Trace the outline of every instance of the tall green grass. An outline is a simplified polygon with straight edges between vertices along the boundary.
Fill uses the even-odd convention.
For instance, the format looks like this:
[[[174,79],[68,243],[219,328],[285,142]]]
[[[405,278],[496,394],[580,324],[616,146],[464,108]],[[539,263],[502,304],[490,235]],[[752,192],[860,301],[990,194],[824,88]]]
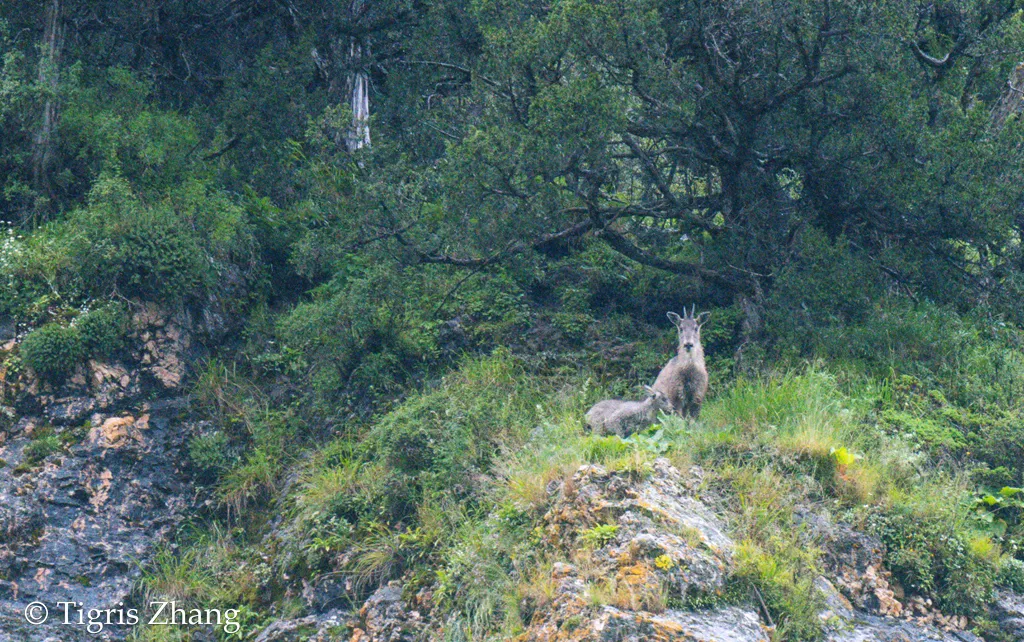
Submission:
[[[468,360],[437,383],[412,394],[361,432],[350,431],[301,457],[287,448],[287,421],[258,405],[237,407],[230,380],[211,373],[204,399],[225,417],[241,417],[235,429],[253,445],[246,457],[221,477],[222,496],[241,512],[272,502],[284,514],[273,572],[292,577],[344,576],[353,580],[355,604],[377,585],[402,576],[409,594],[430,586],[447,640],[508,639],[524,629],[534,611],[553,599],[549,566],[567,555],[544,544],[537,530],[552,498],[549,489],[571,477],[584,462],[643,476],[656,456],[668,456],[681,470],[695,464],[704,470],[702,493],[722,507],[737,545],[735,576],[725,599],[762,603],[777,626],[777,641],[815,640],[821,636],[821,599],[812,583],[824,570],[815,533],[800,516],[810,510],[876,533],[887,545],[889,567],[906,590],[930,597],[952,612],[977,614],[992,585],[1000,549],[971,512],[971,479],[956,459],[935,457],[910,430],[893,430],[885,411],[926,412],[906,405],[903,379],[822,363],[723,382],[697,422],[663,416],[655,428],[625,440],[585,434],[582,418],[586,408],[603,395],[583,373],[553,376],[531,372],[507,350]],[[174,586],[195,564],[182,555],[179,568],[158,563],[152,585]],[[191,583],[201,592],[216,593],[205,576],[193,573]],[[243,555],[244,547],[236,546],[229,555]],[[912,556],[902,542],[914,544]]]

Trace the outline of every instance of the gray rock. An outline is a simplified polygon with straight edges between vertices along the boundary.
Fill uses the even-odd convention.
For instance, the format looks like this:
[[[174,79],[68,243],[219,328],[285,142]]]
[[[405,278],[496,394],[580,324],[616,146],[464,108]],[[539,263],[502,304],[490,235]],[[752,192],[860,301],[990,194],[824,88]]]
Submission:
[[[1024,640],[1024,595],[1008,592],[999,592],[996,597],[992,612],[1002,631],[1016,640]]]
[[[351,628],[346,624],[348,613],[336,610],[323,615],[311,616],[288,620],[278,620],[272,623],[267,627],[255,638],[254,642],[326,642],[347,639],[345,636]]]
[[[359,612],[359,622],[352,637],[352,642],[416,642],[427,638],[425,627],[426,623],[419,612],[407,609],[402,600],[402,588],[399,582],[393,581],[376,590],[366,601]]]
[[[639,480],[624,472],[610,472],[599,466],[582,466],[570,482],[550,489],[558,497],[544,518],[549,544],[565,548],[572,558],[590,557],[578,567],[563,563],[554,564],[550,576],[555,585],[554,599],[533,615],[522,642],[564,639],[578,642],[668,640],[684,642],[768,642],[769,632],[752,606],[732,606],[699,611],[665,609],[664,597],[683,599],[696,593],[712,596],[721,594],[731,569],[734,545],[720,519],[692,495],[682,474],[663,459],[657,459],[646,477]],[[616,525],[615,536],[596,549],[578,540],[577,534],[602,523]]]
[[[14,544],[23,542],[40,532],[44,524],[44,515],[39,503],[30,497],[20,496],[14,496],[0,488],[0,541],[4,542],[3,547],[8,547]]]
[[[314,612],[323,612],[337,607],[350,597],[351,583],[337,576],[324,576],[311,583],[304,583],[302,595],[307,606]]]
[[[606,642],[645,642],[651,640],[658,640],[686,642],[769,642],[768,629],[762,625],[758,616],[753,610],[735,607],[693,612],[669,610],[659,614],[645,614],[641,616],[625,612],[607,605],[591,624],[591,635],[579,639]]]
[[[690,496],[683,483],[682,475],[664,459],[657,459],[651,474],[642,481],[630,480],[628,474],[609,472],[598,466],[584,466],[575,474],[569,493],[563,492],[545,518],[550,539],[556,545],[574,548],[580,546],[573,536],[588,528],[601,524],[613,524],[618,527],[614,538],[593,554],[598,562],[622,569],[627,567],[635,574],[650,572],[648,577],[633,579],[648,584],[668,584],[682,597],[694,592],[717,593],[722,590],[732,565],[733,542],[725,533],[725,526],[705,505]]]
[[[840,628],[833,628],[826,636],[826,642],[984,642],[981,638],[967,631],[944,631],[905,620],[858,613],[854,618],[848,621]]]
[[[96,401],[91,397],[78,397],[61,399],[45,406],[43,413],[50,423],[63,426],[80,424],[95,409]]]
[[[947,631],[910,619],[899,619],[855,610],[848,600],[825,578],[819,577],[814,584],[824,599],[827,608],[819,615],[826,624],[826,642],[984,642],[969,631],[956,630]]]
[[[815,543],[823,552],[822,560],[826,573],[835,583],[836,587],[857,609],[883,615],[900,616],[904,607],[896,598],[890,583],[890,574],[884,565],[884,550],[881,541],[876,537],[854,529],[847,524],[834,521],[826,514],[806,512],[800,516],[801,522],[808,526]]]
[[[54,609],[59,601],[81,602],[87,608],[109,608],[126,601],[140,572],[139,565],[171,534],[183,518],[194,510],[194,494],[183,459],[191,429],[142,414],[134,418],[115,418],[73,436],[79,441],[50,455],[39,466],[25,471],[15,471],[32,436],[23,432],[0,445],[0,456],[10,464],[0,468],[0,579],[0,631],[21,631],[14,639],[23,642],[38,641],[51,634],[64,641],[76,640],[76,627],[25,627],[22,611],[30,602],[39,601]],[[124,639],[128,627],[106,626],[101,636],[85,635],[82,639]]]

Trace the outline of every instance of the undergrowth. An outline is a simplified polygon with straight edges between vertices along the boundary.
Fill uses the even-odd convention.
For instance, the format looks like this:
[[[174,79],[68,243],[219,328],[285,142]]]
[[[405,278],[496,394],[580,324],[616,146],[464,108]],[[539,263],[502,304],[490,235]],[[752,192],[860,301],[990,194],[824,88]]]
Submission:
[[[817,515],[879,537],[896,590],[930,599],[947,613],[968,615],[984,629],[984,609],[995,587],[1020,583],[1020,507],[1014,489],[1022,470],[987,441],[1020,416],[1010,403],[941,388],[941,379],[895,372],[883,377],[855,362],[817,361],[735,376],[717,385],[697,422],[662,416],[656,427],[626,439],[586,434],[581,420],[585,409],[608,393],[587,370],[538,370],[506,349],[487,356],[465,358],[457,370],[411,394],[373,419],[297,449],[313,433],[299,409],[279,409],[223,364],[210,363],[196,395],[220,428],[195,442],[193,459],[208,471],[232,529],[230,537],[202,535],[175,557],[177,565],[158,564],[148,573],[145,586],[170,594],[192,591],[214,598],[231,587],[190,567],[188,554],[265,559],[258,585],[273,599],[240,593],[236,598],[255,614],[288,601],[288,582],[346,578],[346,600],[357,606],[377,586],[401,577],[406,597],[429,590],[436,620],[447,640],[506,639],[519,633],[554,597],[550,568],[559,560],[587,566],[587,554],[567,556],[545,545],[538,528],[558,485],[567,482],[583,463],[596,463],[636,479],[647,476],[656,457],[666,457],[684,472],[696,464],[705,472],[698,495],[725,517],[736,545],[733,571],[725,594],[674,602],[669,593],[636,598],[605,580],[594,580],[587,593],[591,605],[614,604],[630,608],[707,608],[730,602],[750,603],[775,625],[774,641],[820,640],[824,600],[814,581],[827,572]],[[595,524],[575,535],[579,549],[598,548],[615,536],[616,524]],[[267,519],[281,514],[268,536]],[[203,446],[223,449],[221,457]]]

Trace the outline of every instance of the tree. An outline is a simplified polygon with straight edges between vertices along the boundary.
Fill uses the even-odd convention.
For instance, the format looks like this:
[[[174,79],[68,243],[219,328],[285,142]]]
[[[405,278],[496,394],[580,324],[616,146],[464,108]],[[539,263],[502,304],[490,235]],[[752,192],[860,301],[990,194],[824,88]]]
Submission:
[[[808,225],[851,240],[851,250],[875,258],[880,274],[942,299],[1008,288],[1011,282],[999,274],[1019,252],[1020,236],[1012,224],[1020,199],[1019,164],[995,161],[1020,155],[1018,130],[993,138],[986,117],[1006,73],[1022,49],[1021,20],[1013,2],[981,2],[947,5],[893,3],[613,0],[582,2],[568,0],[551,4],[483,2],[472,13],[484,41],[480,55],[465,65],[438,57],[415,61],[433,70],[418,86],[427,103],[418,115],[446,139],[445,150],[412,178],[404,167],[381,167],[370,217],[355,224],[353,235],[369,229],[410,260],[480,269],[522,252],[551,250],[575,238],[593,235],[636,262],[688,276],[729,298],[767,291],[780,268],[799,258],[797,238]],[[453,73],[466,81],[445,97],[431,93],[431,85]]]
[[[50,175],[54,151],[54,139],[57,122],[59,75],[60,60],[63,43],[63,9],[62,0],[49,0],[45,13],[45,24],[39,64],[38,87],[44,94],[41,117],[37,131],[33,141],[32,172],[33,187],[41,194],[52,195]]]

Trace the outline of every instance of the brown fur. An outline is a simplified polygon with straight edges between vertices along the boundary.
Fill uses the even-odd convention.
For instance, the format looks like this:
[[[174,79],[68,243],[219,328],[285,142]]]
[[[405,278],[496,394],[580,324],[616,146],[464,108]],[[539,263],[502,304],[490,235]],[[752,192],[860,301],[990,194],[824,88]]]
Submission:
[[[679,345],[677,353],[662,369],[653,385],[654,389],[660,391],[670,400],[674,412],[684,417],[698,418],[708,387],[708,378],[700,336],[701,325],[706,319],[706,312],[694,318],[692,308],[688,316],[684,308],[684,318],[672,312],[667,313],[679,332]]]

